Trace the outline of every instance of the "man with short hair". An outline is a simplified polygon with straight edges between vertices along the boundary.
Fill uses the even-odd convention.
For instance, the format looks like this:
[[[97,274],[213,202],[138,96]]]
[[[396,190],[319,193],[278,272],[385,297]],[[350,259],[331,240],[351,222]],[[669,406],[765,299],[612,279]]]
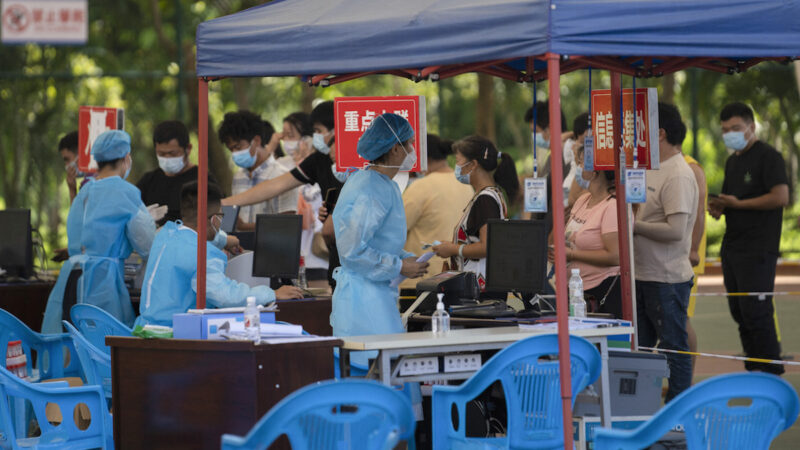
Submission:
[[[78,140],[79,138],[78,131],[72,131],[61,138],[58,145],[58,149],[64,163],[65,169],[67,174],[66,181],[68,187],[70,198],[70,203],[74,200],[78,191],[77,178],[86,176],[78,170]]]
[[[274,128],[254,113],[244,110],[225,114],[223,121],[220,125],[218,134],[221,141],[231,152],[233,163],[240,168],[234,175],[231,192],[235,195],[246,191],[262,182],[280,177],[292,170],[294,164],[291,157],[277,159],[275,153],[278,145]],[[292,214],[296,213],[299,191],[295,187],[274,197],[240,209],[238,229],[245,231],[255,230],[256,215],[261,214]]]
[[[788,181],[783,157],[778,151],[756,137],[753,111],[745,104],[737,102],[726,105],[721,111],[720,118],[725,145],[731,153],[726,162],[722,193],[709,199],[709,210],[714,219],[725,215],[726,227],[721,248],[721,256],[725,288],[728,293],[751,292],[773,292],[781,232],[783,208],[788,205],[789,197]],[[781,347],[778,337],[777,320],[771,295],[759,296],[728,296],[728,303],[731,314],[738,325],[741,342],[747,357],[780,360]],[[782,374],[785,368],[781,365],[746,361],[746,370]]]
[[[659,153],[660,169],[647,172],[647,201],[636,214],[634,226],[634,237],[636,292],[639,345],[681,351],[689,351],[686,327],[689,298],[693,277],[693,273],[689,258],[692,239],[692,230],[697,216],[698,189],[693,172],[685,161],[680,148],[685,131],[680,114],[675,106],[659,102],[658,108],[659,128]],[[670,374],[666,398],[667,402],[691,386],[692,377],[691,360],[688,355],[668,353],[667,358]]]
[[[181,121],[171,120],[157,124],[153,132],[153,143],[158,161],[159,167],[142,175],[137,184],[140,191],[143,203],[148,206],[156,204],[168,207],[166,214],[156,222],[159,227],[167,221],[174,221],[180,219],[180,194],[182,186],[186,183],[197,180],[198,174],[197,166],[188,159],[192,149],[187,128]],[[209,182],[215,182],[213,175],[209,174]]]

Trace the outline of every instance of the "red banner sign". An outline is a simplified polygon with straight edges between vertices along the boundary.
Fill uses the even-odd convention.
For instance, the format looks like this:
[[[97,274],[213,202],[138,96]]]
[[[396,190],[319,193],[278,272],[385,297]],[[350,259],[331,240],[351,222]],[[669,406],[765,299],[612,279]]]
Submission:
[[[622,132],[626,166],[633,167],[634,134],[634,119],[635,121],[635,142],[639,167],[647,169],[658,169],[659,165],[658,132],[658,100],[656,88],[637,88],[636,93],[636,115],[633,114],[633,89],[623,89],[622,98],[623,108]],[[613,132],[614,120],[612,109],[611,91],[607,89],[591,90],[592,102],[592,134],[594,142],[594,170],[614,170],[614,152],[618,150],[618,142]]]
[[[96,138],[101,134],[107,130],[124,129],[124,109],[90,106],[81,106],[79,109],[79,126],[78,130],[79,136],[78,149],[79,153],[78,166],[80,170],[86,173],[94,173],[97,169],[97,165],[91,154],[91,147]]]
[[[408,120],[415,132],[414,147],[417,154],[417,162],[411,172],[417,172],[427,170],[426,126],[426,109],[424,96],[388,96],[386,97],[340,97],[334,99],[335,117],[336,155],[336,163],[337,171],[344,171],[349,168],[363,168],[369,163],[359,156],[356,151],[358,140],[376,117],[384,113],[394,113],[402,116]]]

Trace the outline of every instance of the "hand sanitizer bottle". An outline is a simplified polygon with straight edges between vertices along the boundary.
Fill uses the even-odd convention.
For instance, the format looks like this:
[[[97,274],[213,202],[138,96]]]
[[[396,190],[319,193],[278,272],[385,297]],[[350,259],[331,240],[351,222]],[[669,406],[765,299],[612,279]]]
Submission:
[[[450,319],[449,314],[445,311],[443,301],[444,294],[439,292],[436,310],[432,316],[432,330],[434,334],[442,335],[450,331]]]
[[[247,339],[252,341],[256,344],[260,342],[260,314],[257,306],[255,302],[255,297],[247,297],[247,301],[244,313],[244,322],[245,332]]]

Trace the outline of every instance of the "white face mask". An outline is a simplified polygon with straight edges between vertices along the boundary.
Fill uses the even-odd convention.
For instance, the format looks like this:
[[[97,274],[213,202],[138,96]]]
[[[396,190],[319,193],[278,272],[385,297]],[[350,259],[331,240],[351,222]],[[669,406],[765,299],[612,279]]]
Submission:
[[[185,162],[184,157],[163,157],[157,156],[159,166],[166,174],[171,175],[179,173],[185,166]]]
[[[287,153],[287,154],[291,155],[295,153],[299,147],[299,140],[285,140],[281,143],[283,148]]]

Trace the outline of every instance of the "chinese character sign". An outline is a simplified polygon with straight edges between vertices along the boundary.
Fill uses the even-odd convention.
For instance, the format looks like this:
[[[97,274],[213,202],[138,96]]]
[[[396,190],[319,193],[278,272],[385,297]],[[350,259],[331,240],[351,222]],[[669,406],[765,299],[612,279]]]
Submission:
[[[620,126],[622,134],[622,142],[625,152],[625,160],[628,167],[633,167],[633,152],[636,147],[639,167],[650,169],[658,169],[659,165],[658,148],[658,101],[656,88],[642,88],[636,90],[636,112],[633,111],[633,94],[632,89],[623,89],[622,97],[623,111]],[[592,132],[594,144],[594,158],[595,170],[614,170],[614,152],[619,150],[618,144],[621,140],[613,133],[616,118],[612,115],[611,92],[607,90],[592,90]]]
[[[91,173],[97,171],[97,164],[91,154],[91,147],[96,138],[105,131],[117,129],[124,130],[124,109],[89,106],[81,106],[79,109],[79,126],[78,131],[79,135],[78,150],[79,154],[78,165],[79,170],[87,173]]]
[[[87,0],[1,0],[0,5],[0,14],[2,42],[12,44],[30,43],[73,44],[86,44],[88,35],[88,9]]]
[[[356,151],[358,140],[376,117],[384,113],[393,113],[402,116],[408,120],[415,132],[414,147],[417,154],[417,162],[411,171],[416,172],[427,170],[426,125],[426,108],[424,96],[389,96],[385,97],[337,97],[334,102],[335,114],[336,160],[337,171],[344,171],[350,168],[363,168],[369,163],[359,156]]]

